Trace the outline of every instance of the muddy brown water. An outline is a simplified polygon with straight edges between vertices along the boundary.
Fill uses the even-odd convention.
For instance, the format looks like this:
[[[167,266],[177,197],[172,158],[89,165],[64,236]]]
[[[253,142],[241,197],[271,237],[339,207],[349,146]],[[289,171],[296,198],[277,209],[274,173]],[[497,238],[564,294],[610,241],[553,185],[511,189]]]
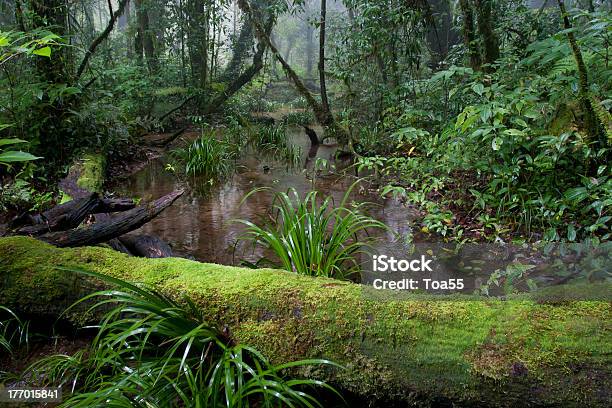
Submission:
[[[300,128],[290,128],[288,132],[293,144],[301,147],[301,162],[295,168],[253,151],[237,161],[237,172],[227,180],[207,189],[207,180],[190,180],[190,190],[159,216],[141,228],[138,233],[158,235],[169,243],[177,254],[205,262],[238,265],[244,260],[254,262],[261,257],[261,251],[244,242],[235,245],[244,232],[244,226],[233,221],[237,219],[249,220],[256,223],[269,212],[272,204],[272,193],[264,191],[254,194],[244,201],[244,197],[255,188],[269,187],[276,191],[285,191],[294,187],[302,197],[313,188],[314,168],[317,159],[323,159],[337,168],[317,171],[314,187],[321,197],[332,196],[337,204],[356,179],[353,168],[348,168],[349,162],[334,161],[336,147],[332,145],[321,145],[316,151],[310,150],[310,141]],[[121,194],[146,200],[157,198],[185,185],[173,173],[165,169],[164,158],[152,161],[117,188]],[[401,235],[410,233],[410,222],[416,213],[396,199],[383,199],[370,188],[360,185],[353,189],[350,198],[356,202],[368,202],[368,213],[384,222]],[[392,233],[385,233],[380,237],[382,242],[395,239]]]
[[[357,179],[352,163],[335,160],[336,146],[323,144],[315,150],[310,149],[310,142],[300,127],[287,129],[291,142],[301,148],[300,163],[294,167],[257,152],[247,153],[236,162],[237,171],[226,181],[210,186],[207,180],[190,180],[188,191],[159,216],[141,228],[137,233],[157,235],[170,244],[176,255],[191,258],[199,261],[240,266],[244,261],[255,263],[263,256],[273,259],[272,255],[239,239],[244,236],[244,225],[234,221],[241,218],[259,224],[270,213],[273,194],[270,190],[256,193],[244,200],[245,196],[255,188],[267,187],[274,191],[286,191],[293,187],[302,197],[314,188],[320,197],[332,196],[335,203],[340,203],[345,193]],[[382,199],[374,183],[362,182],[351,191],[350,198],[355,203],[367,203],[367,212],[390,227],[390,231],[374,231],[377,241],[374,247],[375,253],[393,255],[398,259],[407,258],[403,243],[408,235],[423,246],[419,254],[447,257],[436,264],[433,272],[403,272],[389,275],[371,272],[371,257],[362,254],[364,269],[361,279],[366,284],[379,277],[395,280],[406,278],[444,280],[462,278],[466,284],[463,293],[471,293],[485,283],[496,269],[503,269],[518,258],[537,266],[531,274],[539,287],[564,282],[565,278],[546,268],[546,264],[556,263],[555,259],[544,260],[541,253],[505,245],[477,244],[455,255],[435,242],[424,242],[418,232],[413,235],[411,226],[416,225],[417,209],[392,198]],[[120,194],[148,201],[162,196],[186,185],[167,169],[163,156],[152,161],[116,188]],[[325,160],[335,168],[318,171],[314,169],[318,159]],[[456,290],[432,290],[427,292],[440,293],[456,293]],[[491,290],[492,295],[503,294],[500,286]],[[199,134],[192,131],[187,138],[195,138]],[[529,290],[523,277],[522,290]]]

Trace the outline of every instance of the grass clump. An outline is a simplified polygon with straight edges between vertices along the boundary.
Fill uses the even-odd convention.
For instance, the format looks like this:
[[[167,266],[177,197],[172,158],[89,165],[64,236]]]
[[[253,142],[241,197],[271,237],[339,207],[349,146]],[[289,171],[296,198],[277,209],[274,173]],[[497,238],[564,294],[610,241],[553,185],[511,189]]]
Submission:
[[[253,129],[250,143],[257,151],[274,157],[290,165],[297,166],[301,160],[301,150],[299,146],[294,145],[290,142],[284,125],[265,125]]]
[[[332,197],[327,197],[320,204],[315,190],[301,198],[296,190],[292,188],[285,192],[275,192],[269,220],[263,225],[259,226],[248,220],[237,220],[246,226],[246,234],[243,238],[257,244],[261,244],[275,254],[279,262],[269,261],[278,267],[304,275],[331,277],[338,279],[351,279],[361,270],[358,255],[366,251],[371,245],[372,238],[366,234],[369,229],[389,229],[385,224],[363,213],[364,202],[349,209],[347,203],[352,187],[345,194],[340,204],[336,206]],[[254,193],[264,189],[255,189],[245,199]]]
[[[237,153],[230,143],[216,138],[213,130],[208,132],[203,132],[202,136],[195,140],[185,148],[181,148],[175,149],[170,153],[172,158],[181,165],[180,170],[187,175],[193,177],[200,176],[209,179],[223,179],[231,174],[235,166],[234,162],[237,157]]]
[[[313,387],[319,387],[338,394],[332,387],[321,381],[286,378],[286,371],[296,367],[310,365],[336,365],[326,360],[310,359],[275,365],[252,347],[234,344],[228,333],[224,332],[209,324],[193,301],[186,297],[182,303],[178,303],[157,291],[93,272],[81,272],[100,279],[117,288],[97,292],[87,296],[76,303],[96,301],[90,310],[104,311],[97,334],[88,349],[71,356],[61,355],[47,357],[31,365],[26,372],[56,385],[71,385],[72,395],[61,407],[212,407],[277,407],[286,406],[311,408],[324,406],[308,391]]]
[[[28,345],[29,343],[29,322],[23,321],[10,309],[4,306],[0,306],[0,349],[7,353],[12,353],[15,346]]]

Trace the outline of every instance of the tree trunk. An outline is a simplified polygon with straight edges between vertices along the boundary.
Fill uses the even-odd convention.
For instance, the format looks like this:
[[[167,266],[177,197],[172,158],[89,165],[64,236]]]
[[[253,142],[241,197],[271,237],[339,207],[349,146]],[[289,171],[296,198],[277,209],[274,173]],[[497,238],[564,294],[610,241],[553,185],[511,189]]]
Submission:
[[[497,37],[493,29],[492,0],[474,0],[478,16],[478,30],[482,39],[484,50],[483,56],[484,56],[483,64],[489,64],[488,70],[491,71],[492,69],[491,65],[499,58],[499,45]]]
[[[567,37],[574,55],[579,76],[579,99],[582,109],[584,117],[584,127],[589,137],[594,138],[600,149],[606,148],[608,144],[607,134],[595,112],[589,89],[588,75],[586,66],[583,59],[582,53],[573,32],[571,30],[572,26],[563,0],[558,0],[558,4],[562,15],[564,27],[567,32]],[[594,166],[591,166],[591,175],[595,175],[597,171],[597,167],[598,162],[594,160]],[[605,164],[610,155],[602,158],[601,164]]]
[[[101,273],[133,283],[145,282],[179,303],[188,295],[207,321],[227,329],[235,343],[252,345],[277,364],[307,358],[325,358],[340,364],[342,369],[311,369],[304,373],[307,377],[331,381],[350,400],[349,407],[455,406],[500,408],[517,407],[609,407],[612,372],[610,365],[611,283],[553,287],[505,299],[400,293],[326,278],[316,278],[270,269],[256,270],[170,258],[161,260],[130,257],[107,248],[58,248],[24,237],[0,238],[0,303],[20,314],[29,314],[53,321],[74,301],[100,288],[100,281],[80,274],[58,269],[59,266]],[[81,326],[100,316],[85,313],[90,304],[85,303],[61,316]]]
[[[150,28],[148,8],[148,0],[135,0],[138,29],[137,41],[136,48],[141,49],[144,54],[150,74],[157,71],[157,59],[155,51],[155,45],[153,35]]]
[[[321,0],[320,26],[319,39],[319,61],[318,66],[320,83],[321,99],[321,104],[324,111],[330,112],[330,109],[328,99],[326,83],[325,66],[325,48],[326,26],[326,0]]]
[[[329,109],[324,109],[323,105],[316,100],[293,69],[282,56],[270,39],[270,35],[266,32],[257,16],[259,10],[254,10],[247,0],[238,0],[239,8],[252,20],[256,34],[259,40],[267,46],[281,65],[299,93],[305,98],[309,106],[312,110],[318,122],[329,134],[337,139],[339,143],[344,145],[349,144],[348,134],[337,126],[332,114]]]
[[[314,50],[314,30],[310,23],[307,21],[305,22],[306,38],[306,75],[309,80],[311,80],[313,75],[312,70],[313,70]]]
[[[462,28],[463,32],[464,42],[469,56],[470,66],[475,70],[480,70],[481,66],[481,57],[477,41],[474,20],[474,12],[470,0],[459,0],[462,14],[463,22]]]

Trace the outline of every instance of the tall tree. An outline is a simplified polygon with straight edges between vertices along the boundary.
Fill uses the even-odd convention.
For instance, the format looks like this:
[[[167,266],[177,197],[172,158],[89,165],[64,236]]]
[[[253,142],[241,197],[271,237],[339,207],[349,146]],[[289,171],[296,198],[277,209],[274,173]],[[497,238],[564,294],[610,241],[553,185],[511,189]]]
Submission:
[[[326,21],[327,11],[326,0],[321,0],[321,7],[319,33],[319,61],[318,66],[320,83],[321,101],[322,109],[327,112],[330,112],[326,83],[325,64],[325,51],[326,29]]]
[[[493,25],[492,0],[475,0],[475,9],[477,10],[478,20],[478,31],[482,40],[483,50],[483,63],[488,65],[487,69],[491,70],[491,66],[499,57],[499,43],[496,35],[493,29]]]
[[[259,41],[263,42],[270,50],[281,65],[299,93],[304,97],[307,103],[312,110],[318,122],[328,133],[328,135],[332,135],[337,139],[339,143],[345,145],[351,143],[347,133],[337,126],[332,113],[329,108],[316,100],[295,71],[283,57],[271,40],[269,35],[262,25],[260,17],[262,13],[247,0],[238,0],[239,8],[252,20],[255,31]]]
[[[150,27],[150,24],[148,8],[150,4],[149,0],[135,0],[136,15],[137,23],[137,34],[135,44],[136,52],[138,60],[142,62],[143,53],[150,72],[156,72],[158,66],[153,33]]]
[[[594,138],[594,142],[599,144],[600,149],[607,148],[610,142],[607,136],[606,131],[596,114],[589,88],[588,72],[582,54],[581,50],[575,37],[569,17],[563,0],[558,0],[558,5],[562,16],[564,28],[567,33],[567,37],[576,62],[579,79],[579,99],[584,117],[584,127],[589,137]],[[596,174],[597,164],[600,163],[595,162],[591,169],[592,173]],[[602,158],[602,165],[608,161],[610,154]]]
[[[464,42],[467,49],[471,67],[475,70],[479,70],[481,66],[482,61],[476,35],[474,12],[472,4],[470,0],[459,0],[462,16],[462,27]]]

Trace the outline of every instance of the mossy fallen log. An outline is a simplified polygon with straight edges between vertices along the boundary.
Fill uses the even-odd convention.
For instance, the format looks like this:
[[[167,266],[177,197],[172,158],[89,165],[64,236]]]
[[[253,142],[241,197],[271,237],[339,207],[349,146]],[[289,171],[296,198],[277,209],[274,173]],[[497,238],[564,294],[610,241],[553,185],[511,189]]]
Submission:
[[[25,237],[0,238],[0,302],[20,312],[56,316],[93,285],[91,279],[55,268],[59,266],[83,268],[135,282],[147,283],[178,299],[187,294],[196,302],[210,321],[227,328],[236,341],[253,345],[277,362],[307,357],[325,357],[344,365],[347,369],[339,371],[314,370],[305,374],[327,379],[364,401],[385,401],[384,406],[417,404],[508,407],[523,406],[609,406],[612,353],[610,284],[566,287],[502,300],[460,296],[447,301],[435,296],[376,291],[364,286],[322,278],[312,278],[270,269],[255,270],[200,263],[179,258],[150,259],[130,257],[105,248],[59,248]],[[71,314],[66,317],[74,322],[86,320],[83,315]]]

